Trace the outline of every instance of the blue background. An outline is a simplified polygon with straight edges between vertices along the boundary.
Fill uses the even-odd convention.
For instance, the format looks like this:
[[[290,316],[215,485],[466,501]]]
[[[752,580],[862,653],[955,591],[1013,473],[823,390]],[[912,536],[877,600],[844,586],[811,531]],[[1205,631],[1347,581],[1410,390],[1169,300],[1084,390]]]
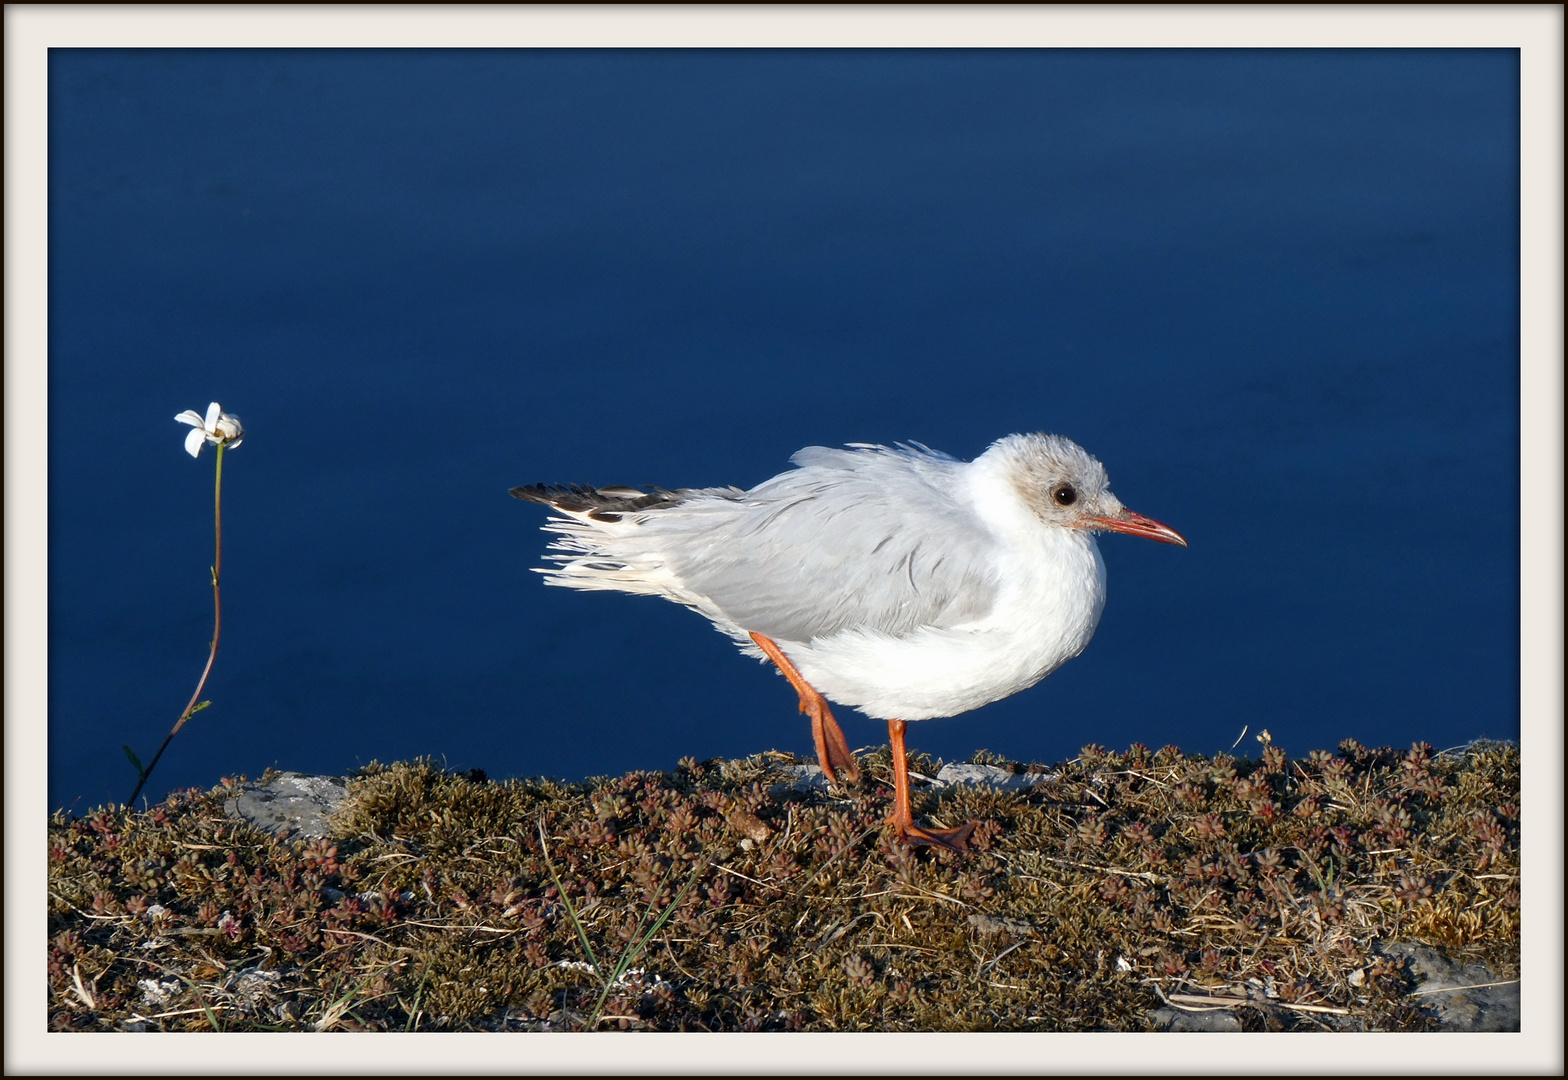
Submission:
[[[147,794],[276,766],[327,773],[422,754],[493,774],[577,777],[811,744],[789,687],[684,609],[658,600],[544,588],[538,577],[544,512],[506,495],[519,482],[758,484],[802,445],[916,439],[967,459],[1011,431],[1053,430],[1100,456],[1125,503],[1184,532],[1188,550],[1106,535],[1111,600],[1090,649],[1034,689],[968,715],[914,726],[912,747],[953,759],[983,746],[1022,760],[1057,761],[1087,742],[1227,750],[1246,724],[1297,754],[1353,736],[1373,745],[1518,736],[1518,62],[1513,50],[662,51],[173,50],[52,50],[50,64],[50,802],[78,810],[130,794],[123,742],[149,758],[195,686],[211,631],[211,452],[186,457],[173,414],[218,400],[247,423],[247,441],[225,459],[224,632],[205,710],[174,741]],[[841,710],[852,746],[886,741],[884,725]]]

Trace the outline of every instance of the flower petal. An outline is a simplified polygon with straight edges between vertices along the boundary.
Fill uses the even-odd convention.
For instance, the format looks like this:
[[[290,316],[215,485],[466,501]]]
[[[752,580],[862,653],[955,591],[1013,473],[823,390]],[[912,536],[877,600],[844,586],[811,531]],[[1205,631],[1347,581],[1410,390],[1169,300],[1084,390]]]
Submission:
[[[243,436],[244,430],[239,418],[225,412],[221,414],[217,422],[216,431],[219,436],[228,441],[236,441]]]
[[[186,410],[173,418],[178,422],[182,422],[199,427],[203,426],[203,420],[202,416],[193,410]]]
[[[208,432],[212,432],[216,430],[216,424],[218,419],[221,414],[221,407],[219,403],[215,401],[210,403],[205,419],[204,426]]]
[[[199,457],[199,452],[206,439],[206,433],[202,428],[196,427],[185,436],[185,450],[194,458]]]

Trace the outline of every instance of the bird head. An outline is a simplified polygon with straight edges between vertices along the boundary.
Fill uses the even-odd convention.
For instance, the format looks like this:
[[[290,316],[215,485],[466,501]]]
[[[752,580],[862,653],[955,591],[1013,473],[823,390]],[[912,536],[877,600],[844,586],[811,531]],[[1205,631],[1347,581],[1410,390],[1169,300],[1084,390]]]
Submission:
[[[1091,531],[1113,531],[1186,547],[1186,540],[1171,527],[1128,509],[1110,490],[1107,472],[1101,463],[1073,441],[1060,436],[1038,433],[1008,436],[994,444],[990,451],[1003,455],[1008,460],[1010,479],[1024,503],[1042,522],[1059,527]]]

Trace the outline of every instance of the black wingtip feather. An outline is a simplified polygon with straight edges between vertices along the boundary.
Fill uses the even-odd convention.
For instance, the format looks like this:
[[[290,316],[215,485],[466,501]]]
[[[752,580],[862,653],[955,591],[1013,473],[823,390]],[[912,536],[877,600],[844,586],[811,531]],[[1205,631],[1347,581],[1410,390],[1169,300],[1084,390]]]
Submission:
[[[622,514],[655,508],[679,501],[677,493],[655,488],[651,493],[624,487],[600,489],[584,485],[535,484],[511,488],[509,493],[515,498],[546,505],[552,508],[575,513],[587,513],[592,519],[616,522]]]

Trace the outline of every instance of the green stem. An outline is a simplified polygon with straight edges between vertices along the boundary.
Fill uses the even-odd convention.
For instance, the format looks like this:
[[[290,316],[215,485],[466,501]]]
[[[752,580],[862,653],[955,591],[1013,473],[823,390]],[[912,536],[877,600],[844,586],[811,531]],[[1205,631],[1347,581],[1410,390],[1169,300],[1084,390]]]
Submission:
[[[221,611],[220,578],[222,549],[221,496],[222,469],[225,444],[219,441],[216,450],[214,505],[215,550],[214,562],[210,569],[214,603],[214,628],[207,661],[195,690],[185,708],[148,766],[141,771],[137,785],[127,802],[127,806],[133,805],[169,744],[197,709],[198,702],[215,662],[221,628]]]

